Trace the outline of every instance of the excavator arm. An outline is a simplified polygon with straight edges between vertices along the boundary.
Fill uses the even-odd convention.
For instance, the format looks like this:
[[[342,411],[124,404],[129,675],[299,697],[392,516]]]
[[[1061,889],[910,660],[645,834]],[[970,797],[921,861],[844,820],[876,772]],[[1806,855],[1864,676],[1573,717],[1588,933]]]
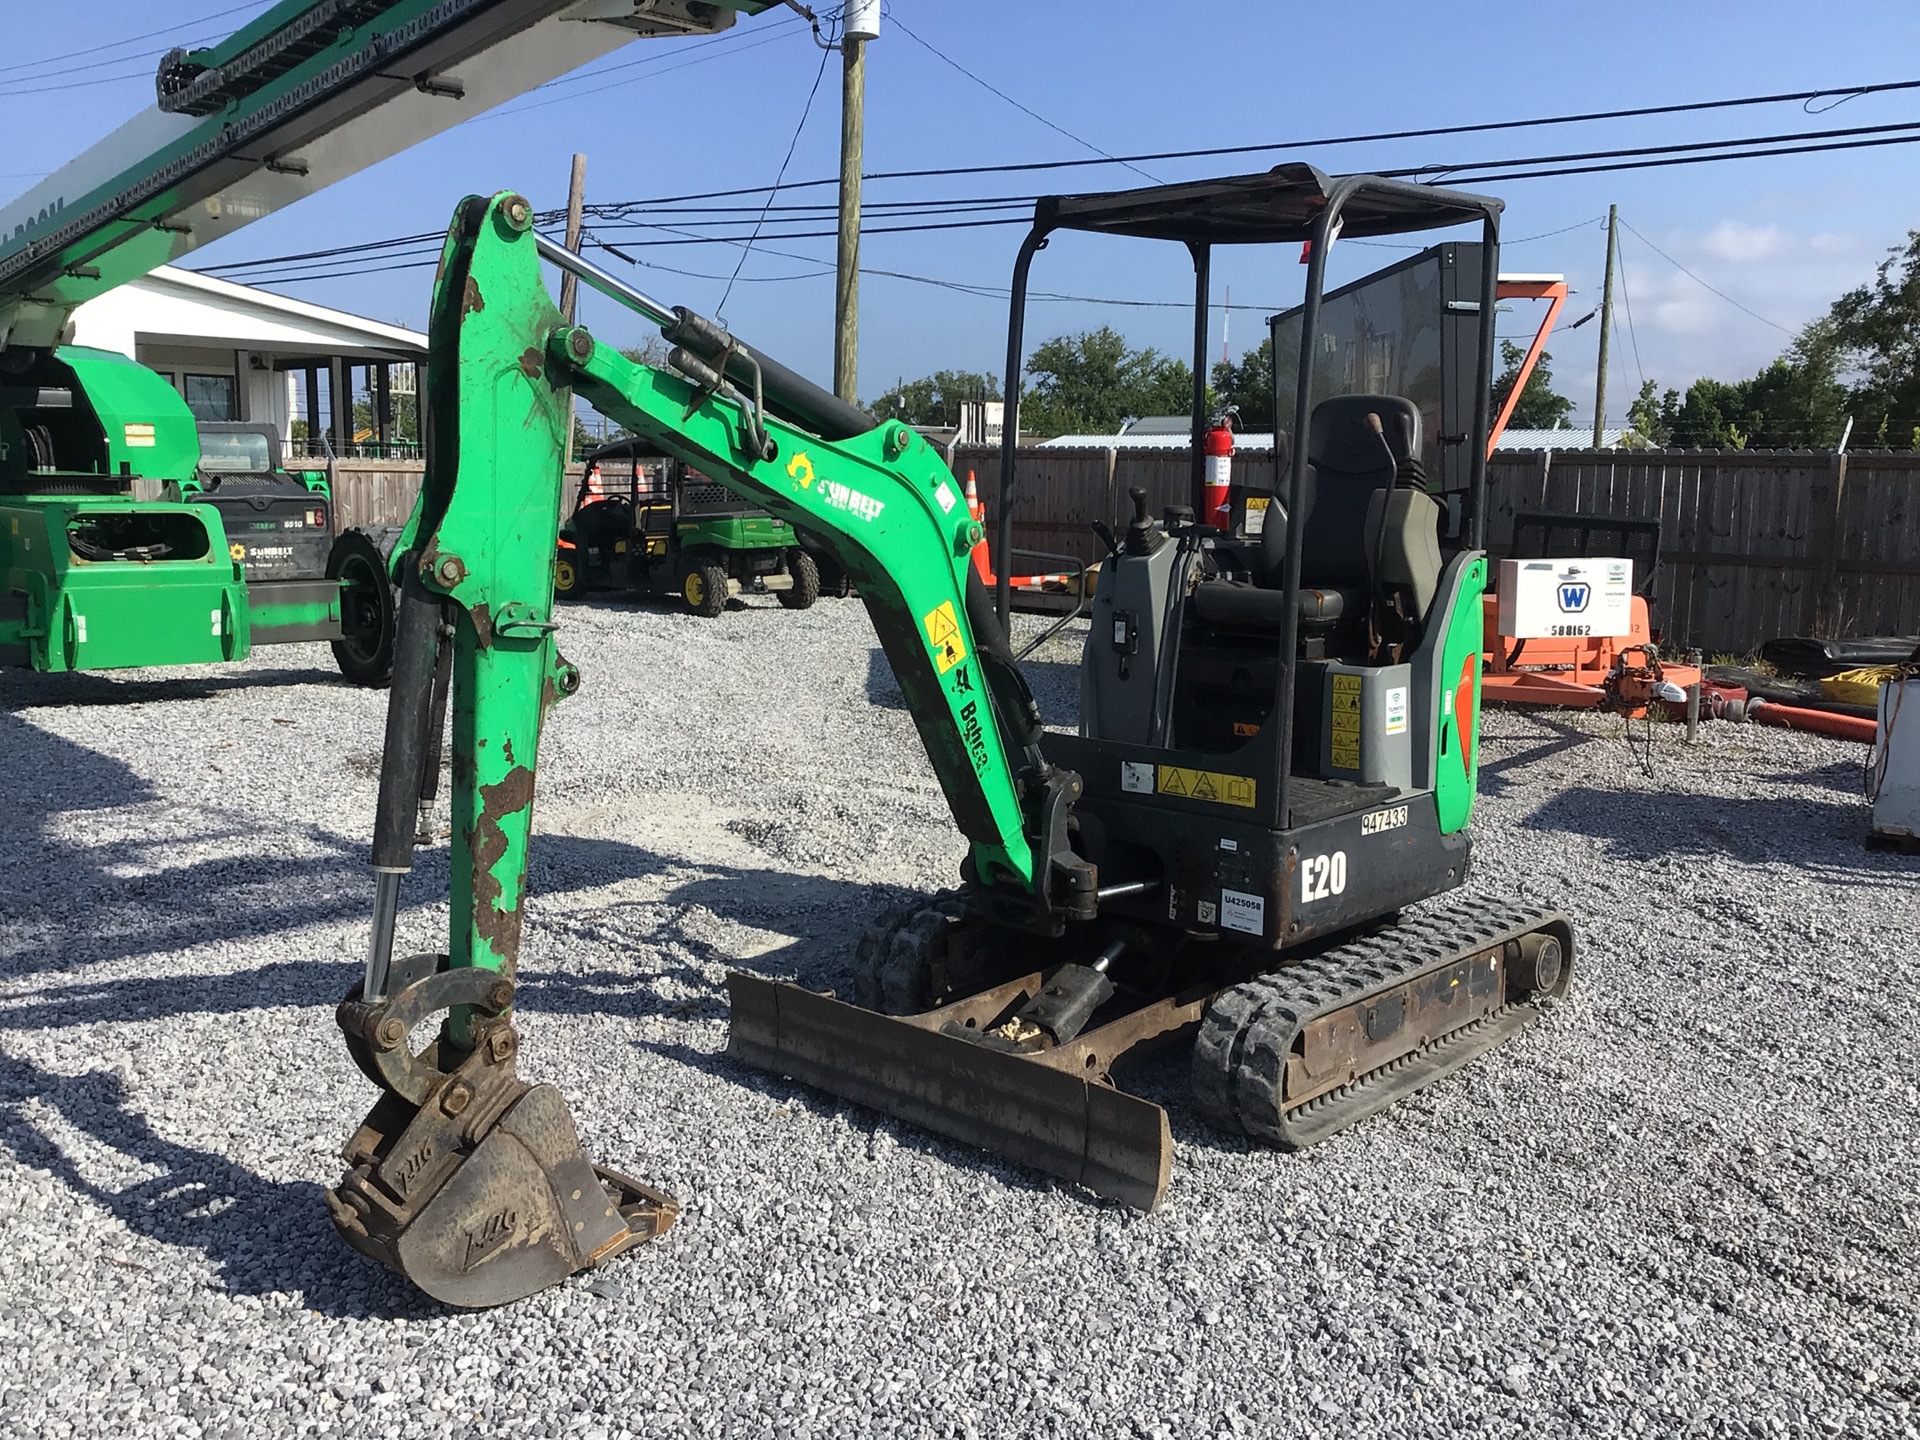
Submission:
[[[908,426],[874,422],[693,312],[650,300],[535,234],[525,198],[507,193],[462,202],[444,248],[430,319],[428,465],[419,502],[395,549],[402,597],[374,846],[376,912],[365,980],[338,1010],[351,1053],[383,1094],[345,1151],[351,1169],[330,1200],[345,1238],[451,1304],[487,1305],[519,1297],[617,1253],[672,1223],[671,1200],[588,1162],[558,1091],[517,1080],[511,1014],[539,738],[545,711],[581,681],[555,648],[552,569],[572,393],[710,477],[811,533],[856,582],[970,853],[965,869],[980,902],[1035,933],[1054,934],[1097,907],[1097,876],[1069,845],[1070,811],[1081,781],[1041,758],[1039,717],[968,557],[980,534],[941,458]],[[427,835],[448,709],[452,736],[451,932],[447,954],[392,957],[400,880]],[[655,322],[674,345],[668,371],[635,364],[563,319],[541,280],[543,256]],[[430,1015],[449,1014],[436,1042],[415,1054],[406,1037]]]

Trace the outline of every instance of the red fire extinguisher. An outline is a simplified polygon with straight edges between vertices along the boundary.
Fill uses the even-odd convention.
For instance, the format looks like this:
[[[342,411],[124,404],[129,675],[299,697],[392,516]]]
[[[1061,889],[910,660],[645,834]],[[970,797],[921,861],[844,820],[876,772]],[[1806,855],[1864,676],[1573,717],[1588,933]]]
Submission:
[[[1205,458],[1203,523],[1223,529],[1229,524],[1229,496],[1233,449],[1232,421],[1237,413],[1237,407],[1230,407],[1214,417],[1204,438],[1203,449]]]

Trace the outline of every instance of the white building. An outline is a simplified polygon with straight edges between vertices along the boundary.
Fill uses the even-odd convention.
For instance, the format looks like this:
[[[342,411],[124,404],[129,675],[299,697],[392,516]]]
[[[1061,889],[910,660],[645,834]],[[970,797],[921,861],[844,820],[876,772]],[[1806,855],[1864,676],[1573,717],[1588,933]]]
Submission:
[[[395,433],[394,417],[410,408],[427,349],[425,334],[174,267],[165,266],[83,304],[75,313],[73,343],[122,353],[169,378],[198,418],[273,423],[291,453],[417,455],[418,444]],[[308,440],[294,445],[294,421],[303,421]],[[356,400],[366,407],[357,427],[353,415]]]

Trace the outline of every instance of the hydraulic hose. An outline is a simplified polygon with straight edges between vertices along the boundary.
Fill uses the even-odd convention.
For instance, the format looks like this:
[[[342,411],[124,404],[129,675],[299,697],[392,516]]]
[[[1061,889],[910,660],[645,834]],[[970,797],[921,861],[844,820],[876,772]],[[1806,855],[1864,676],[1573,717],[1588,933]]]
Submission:
[[[429,752],[438,753],[433,727],[442,602],[424,587],[410,558],[405,565],[396,618],[395,651],[371,858],[376,874],[375,914],[361,999],[370,1004],[382,997],[392,953],[400,877],[411,869]]]

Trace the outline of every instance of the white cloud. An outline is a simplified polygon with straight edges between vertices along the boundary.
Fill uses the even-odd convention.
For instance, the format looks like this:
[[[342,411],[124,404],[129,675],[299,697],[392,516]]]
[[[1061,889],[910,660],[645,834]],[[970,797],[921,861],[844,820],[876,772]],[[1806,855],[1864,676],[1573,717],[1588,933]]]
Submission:
[[[1649,241],[1623,229],[1621,240],[1622,284],[1617,286],[1608,411],[1618,419],[1645,378],[1681,390],[1700,376],[1732,381],[1752,375],[1785,350],[1793,338],[1765,321],[1796,331],[1826,310],[1836,297],[1869,279],[1886,241],[1859,231],[1801,229],[1789,218],[1767,224],[1730,216],[1704,223],[1703,228],[1651,230]],[[1576,422],[1591,423],[1597,325],[1549,339],[1556,388],[1577,400]],[[1597,257],[1589,270],[1568,267],[1580,303],[1596,304],[1601,290]],[[1676,268],[1683,264],[1698,280]]]
[[[1780,253],[1788,244],[1787,236],[1778,225],[1753,226],[1731,218],[1721,221],[1695,244],[1698,251],[1709,258],[1735,264],[1746,264],[1772,258]]]
[[[1809,249],[1818,254],[1851,257],[1863,254],[1866,248],[1860,236],[1849,232],[1821,232],[1809,236],[1806,243]]]

